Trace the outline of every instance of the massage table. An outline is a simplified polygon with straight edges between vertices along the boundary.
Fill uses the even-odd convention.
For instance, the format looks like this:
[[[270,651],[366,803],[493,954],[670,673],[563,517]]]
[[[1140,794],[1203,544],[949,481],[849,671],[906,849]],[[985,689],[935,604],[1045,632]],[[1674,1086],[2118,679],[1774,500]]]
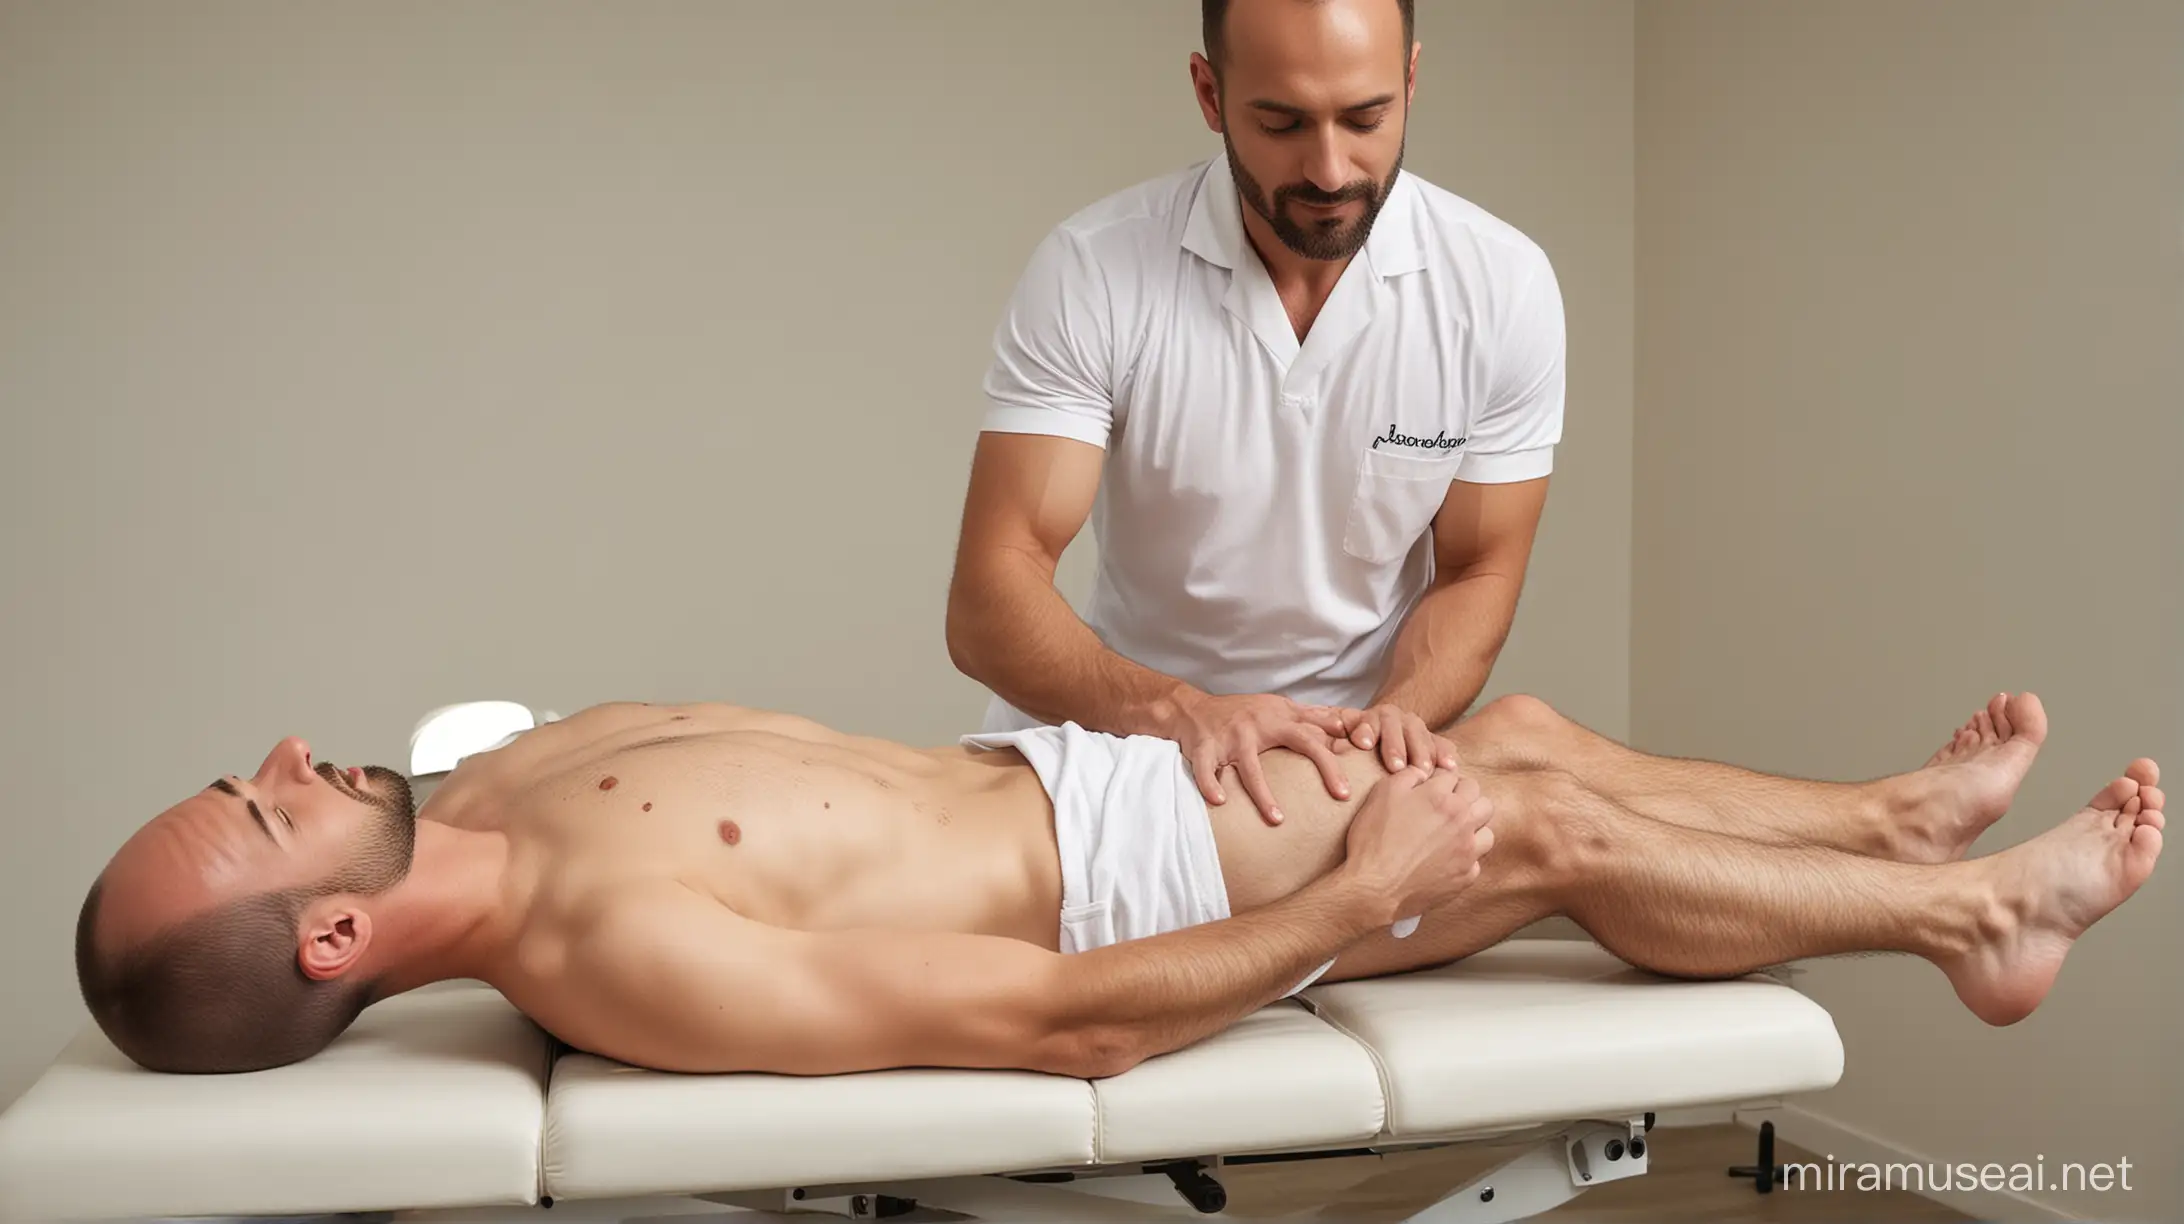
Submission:
[[[561,1047],[487,986],[446,982],[376,1004],[319,1056],[283,1068],[230,1076],[172,1076],[141,1071],[88,1024],[0,1119],[0,1220],[296,1219],[340,1215],[449,1224],[562,1223],[684,1217],[734,1222],[825,1218],[1089,1222],[1223,1218],[1225,1171],[1249,1165],[1479,1143],[1514,1153],[1411,1218],[1421,1224],[1485,1224],[1537,1216],[1596,1186],[1647,1172],[1658,1112],[1771,1104],[1837,1083],[1844,1051],[1826,1011],[1767,975],[1697,983],[1641,973],[1589,942],[1519,938],[1443,968],[1366,981],[1322,984],[1262,1009],[1221,1033],[1099,1081],[1028,1072],[912,1068],[821,1077],[659,1074]],[[460,752],[434,757],[430,728],[421,723],[411,763],[448,768]]]

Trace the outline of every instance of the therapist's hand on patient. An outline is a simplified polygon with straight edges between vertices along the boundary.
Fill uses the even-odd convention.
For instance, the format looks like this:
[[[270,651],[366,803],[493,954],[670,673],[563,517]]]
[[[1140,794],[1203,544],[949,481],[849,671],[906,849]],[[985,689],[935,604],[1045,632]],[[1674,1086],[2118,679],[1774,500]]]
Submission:
[[[1346,743],[1369,752],[1377,746],[1384,766],[1391,772],[1401,770],[1414,763],[1437,769],[1458,769],[1460,762],[1453,742],[1437,733],[1418,715],[1400,706],[1385,703],[1362,710],[1337,708],[1332,711],[1340,724],[1336,732]]]
[[[1431,770],[1413,765],[1375,784],[1349,825],[1343,870],[1390,904],[1387,921],[1422,915],[1455,899],[1480,873],[1480,860],[1493,848],[1492,803],[1483,795],[1476,779],[1448,770]]]
[[[1332,796],[1340,800],[1350,797],[1347,776],[1333,749],[1340,731],[1330,710],[1300,705],[1283,696],[1267,694],[1222,695],[1197,694],[1178,699],[1165,729],[1166,737],[1178,743],[1208,804],[1220,805],[1228,800],[1218,775],[1226,766],[1236,768],[1243,789],[1268,824],[1278,824],[1283,819],[1261,767],[1260,753],[1278,747],[1291,749],[1314,759]]]

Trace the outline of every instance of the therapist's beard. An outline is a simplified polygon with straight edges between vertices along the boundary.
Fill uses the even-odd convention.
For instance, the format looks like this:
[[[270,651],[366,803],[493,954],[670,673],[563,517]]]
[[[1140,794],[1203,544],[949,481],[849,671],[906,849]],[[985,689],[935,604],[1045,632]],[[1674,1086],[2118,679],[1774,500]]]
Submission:
[[[1399,146],[1398,156],[1385,181],[1376,184],[1367,179],[1351,183],[1329,194],[1307,183],[1286,184],[1276,190],[1270,202],[1262,186],[1244,167],[1227,133],[1222,135],[1235,185],[1243,202],[1264,219],[1285,247],[1303,258],[1334,262],[1352,257],[1364,244],[1403,166],[1403,148]],[[1362,216],[1345,226],[1326,221],[1304,222],[1289,215],[1292,202],[1326,205],[1345,203],[1353,200],[1365,201]]]

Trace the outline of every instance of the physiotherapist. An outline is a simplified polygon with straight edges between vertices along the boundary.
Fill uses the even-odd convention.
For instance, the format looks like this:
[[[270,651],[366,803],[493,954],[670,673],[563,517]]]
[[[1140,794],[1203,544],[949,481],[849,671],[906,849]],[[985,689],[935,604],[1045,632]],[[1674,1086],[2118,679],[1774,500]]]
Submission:
[[[1505,221],[1401,169],[1418,57],[1411,0],[1205,0],[1205,49],[1189,61],[1198,102],[1225,155],[1119,192],[1062,221],[1035,248],[998,325],[948,603],[947,640],[955,665],[994,694],[984,731],[1072,721],[1090,730],[1166,737],[1180,744],[1209,803],[1224,803],[1227,765],[1266,820],[1279,822],[1257,755],[1279,745],[1311,755],[1336,797],[1349,797],[1333,745],[1378,749],[1386,765],[1457,763],[1444,735],[1483,690],[1515,615],[1562,428],[1566,345],[1560,286],[1543,249]],[[1098,544],[1097,576],[1081,619],[1054,585],[1057,562],[1089,518]]]

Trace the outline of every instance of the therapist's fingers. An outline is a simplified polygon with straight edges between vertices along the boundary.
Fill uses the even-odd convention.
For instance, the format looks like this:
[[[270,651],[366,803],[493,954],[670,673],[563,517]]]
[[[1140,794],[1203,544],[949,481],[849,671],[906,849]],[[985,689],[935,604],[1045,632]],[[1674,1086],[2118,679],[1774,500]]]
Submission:
[[[1358,742],[1359,729],[1368,721],[1364,711],[1340,707],[1327,707],[1333,716],[1319,724],[1330,738],[1330,748],[1338,754],[1349,751],[1353,748],[1364,749],[1366,745]]]
[[[1434,733],[1429,736],[1436,766],[1445,769],[1460,769],[1460,758],[1454,743],[1444,735]]]
[[[1422,719],[1414,717],[1407,720],[1406,735],[1409,745],[1410,758],[1432,767],[1442,767],[1442,762],[1435,742],[1436,737]]]
[[[1359,716],[1357,712],[1329,706],[1300,706],[1299,710],[1300,716],[1329,735],[1335,737],[1345,737]]]
[[[1351,730],[1340,742],[1345,750],[1353,749],[1371,754],[1375,742],[1374,723],[1370,717],[1362,717],[1351,724]]]
[[[1218,744],[1210,738],[1200,740],[1190,753],[1191,764],[1195,780],[1203,796],[1209,804],[1220,805],[1225,803],[1225,794],[1218,781],[1220,764]]]
[[[1242,785],[1264,819],[1270,825],[1279,825],[1283,818],[1263,773],[1260,758],[1261,747],[1253,730],[1245,729],[1238,735],[1241,742],[1237,745],[1236,765]]]
[[[1402,712],[1394,707],[1382,707],[1379,712],[1377,733],[1384,765],[1391,771],[1403,769],[1412,759],[1418,760],[1421,766],[1430,768],[1430,757],[1414,757],[1409,751]]]
[[[1347,775],[1328,738],[1310,726],[1294,725],[1279,736],[1277,743],[1310,757],[1317,765],[1330,794],[1337,799],[1348,799],[1350,790]],[[1332,744],[1342,744],[1348,741],[1334,740]]]

